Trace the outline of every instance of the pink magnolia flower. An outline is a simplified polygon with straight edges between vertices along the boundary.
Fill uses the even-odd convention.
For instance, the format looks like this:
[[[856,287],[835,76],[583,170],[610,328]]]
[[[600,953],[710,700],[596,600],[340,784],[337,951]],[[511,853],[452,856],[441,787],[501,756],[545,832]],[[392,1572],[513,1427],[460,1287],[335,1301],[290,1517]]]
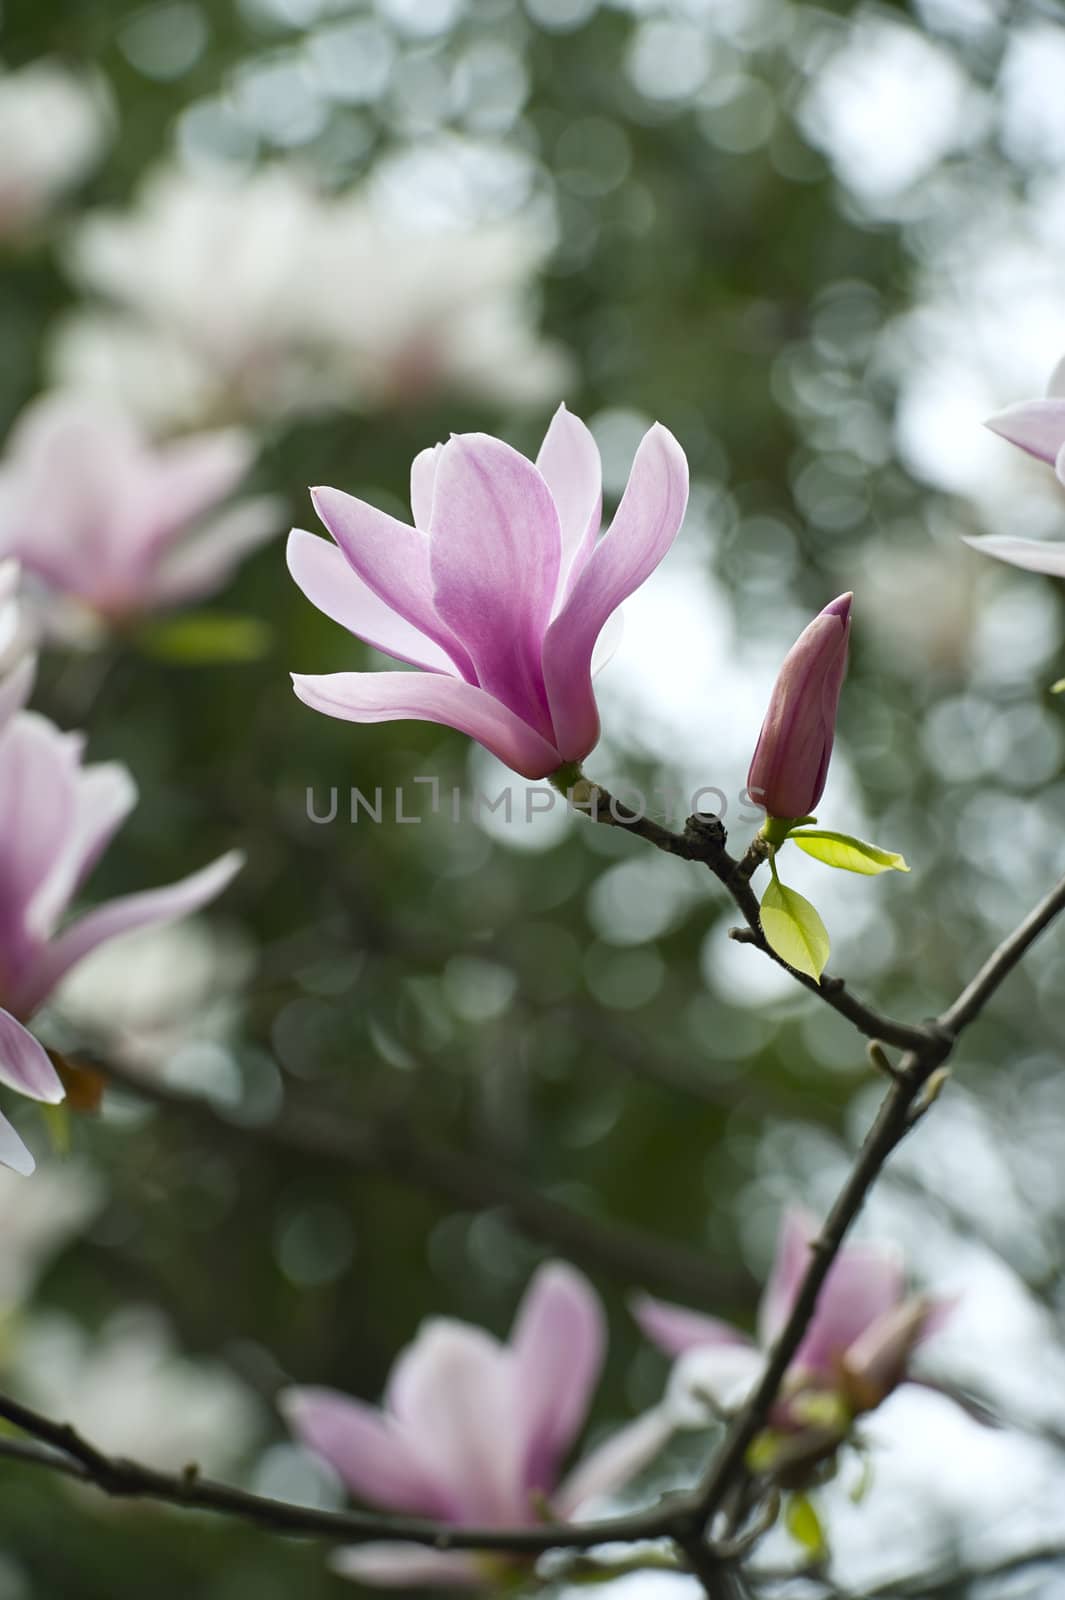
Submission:
[[[230,431],[190,436],[161,445],[150,444],[128,421],[85,398],[56,392],[39,399],[22,415],[12,432],[0,471],[0,555],[14,556],[52,590],[77,601],[111,623],[201,597],[221,586],[244,554],[271,536],[276,527],[274,501],[261,498],[239,502],[204,522],[246,474],[255,454],[249,437]]]
[[[1065,485],[1065,362],[1064,358],[1052,373],[1046,397],[1015,404],[988,419],[985,425],[1019,448],[1054,467],[1058,479]],[[1065,576],[1065,542],[1036,540],[1004,536],[966,537],[965,542],[981,552],[1018,567],[1059,577]]]
[[[824,791],[833,745],[838,702],[847,664],[852,596],[849,592],[833,601],[808,625],[786,657],[776,681],[748,774],[748,790],[753,800],[764,806],[770,818],[795,819],[811,813]]]
[[[310,707],[342,719],[369,723],[411,718],[448,725],[471,736],[525,777],[542,777],[585,757],[599,740],[599,720],[592,686],[593,656],[605,626],[620,605],[655,569],[672,544],[685,511],[688,477],[685,456],[671,434],[658,423],[644,436],[612,525],[600,540],[601,474],[597,448],[585,424],[561,406],[550,425],[535,464],[501,441],[482,434],[459,435],[418,455],[411,468],[412,527],[334,488],[311,491],[316,508],[335,545],[294,529],[288,547],[289,570],[317,608],[368,643],[422,671],[346,672],[322,676],[292,675],[296,692]]]
[[[136,801],[136,788],[126,768],[113,762],[83,767],[81,736],[63,733],[38,714],[10,710],[0,730],[0,1084],[41,1101],[56,1103],[65,1093],[48,1055],[25,1026],[67,972],[100,944],[128,931],[188,915],[218,895],[238,870],[242,857],[233,851],[200,871],[169,887],[119,897],[67,921],[67,907]],[[0,1162],[28,1174],[34,1161],[13,1128],[0,1116]],[[4,683],[0,681],[0,708],[4,700]]]
[[[549,1517],[570,1518],[585,1500],[620,1488],[660,1450],[671,1429],[661,1409],[648,1412],[589,1453],[563,1478],[561,1464],[584,1422],[604,1358],[605,1327],[600,1303],[584,1276],[563,1263],[550,1263],[536,1273],[521,1304],[508,1341],[503,1344],[476,1326],[449,1319],[430,1319],[394,1363],[380,1409],[324,1388],[291,1388],[281,1395],[281,1410],[301,1442],[328,1461],[356,1497],[400,1514],[433,1518],[447,1525],[526,1528]],[[381,1543],[340,1552],[337,1569],[364,1582],[395,1585],[476,1583],[491,1578],[492,1568],[473,1556]]]
[[[812,1418],[823,1414],[816,1397],[833,1397],[840,1403],[832,1433],[844,1430],[856,1414],[873,1409],[909,1376],[909,1360],[919,1345],[941,1326],[950,1306],[908,1293],[902,1263],[896,1252],[886,1246],[858,1244],[841,1248],[823,1286],[813,1317],[788,1371],[770,1424],[785,1433],[809,1433]],[[644,1334],[669,1356],[683,1358],[676,1388],[680,1400],[707,1393],[726,1409],[744,1397],[760,1374],[766,1354],[786,1325],[806,1272],[817,1228],[814,1220],[801,1210],[789,1209],[782,1220],[773,1267],[759,1307],[756,1342],[726,1322],[645,1296],[634,1299],[633,1313]]]

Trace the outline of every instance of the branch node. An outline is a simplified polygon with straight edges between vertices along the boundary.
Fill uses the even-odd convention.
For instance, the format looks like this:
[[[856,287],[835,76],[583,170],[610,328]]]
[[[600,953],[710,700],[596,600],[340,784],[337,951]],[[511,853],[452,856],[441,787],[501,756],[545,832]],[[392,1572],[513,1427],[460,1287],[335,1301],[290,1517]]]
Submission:
[[[872,1039],[867,1042],[867,1055],[870,1062],[873,1067],[896,1083],[906,1082],[905,1077],[898,1067],[891,1061],[880,1041]]]
[[[752,840],[736,868],[736,876],[747,883],[761,865],[767,860],[772,851],[772,847],[765,835],[759,832]]]
[[[910,1108],[907,1115],[907,1127],[911,1128],[921,1120],[938,1098],[952,1073],[948,1067],[942,1066],[932,1072],[925,1085],[920,1097]]]

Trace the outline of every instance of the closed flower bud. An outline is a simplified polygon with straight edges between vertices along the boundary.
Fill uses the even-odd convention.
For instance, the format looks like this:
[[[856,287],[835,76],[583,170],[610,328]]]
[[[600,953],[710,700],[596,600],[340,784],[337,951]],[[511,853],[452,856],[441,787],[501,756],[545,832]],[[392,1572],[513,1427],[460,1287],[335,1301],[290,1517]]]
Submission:
[[[769,817],[787,819],[805,817],[817,805],[825,785],[832,750],[839,694],[846,670],[852,597],[848,592],[834,601],[809,624],[789,652],[778,675],[748,775],[748,790],[753,800],[764,806]]]

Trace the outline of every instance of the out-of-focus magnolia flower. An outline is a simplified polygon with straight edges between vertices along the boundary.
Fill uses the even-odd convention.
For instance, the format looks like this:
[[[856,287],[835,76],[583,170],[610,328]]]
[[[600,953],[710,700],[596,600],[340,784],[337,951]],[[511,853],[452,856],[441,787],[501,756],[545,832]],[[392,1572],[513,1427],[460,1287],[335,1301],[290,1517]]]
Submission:
[[[25,411],[12,431],[0,469],[0,554],[16,556],[26,571],[105,621],[114,623],[205,596],[222,585],[244,554],[269,538],[277,527],[278,502],[263,496],[218,509],[246,474],[254,458],[254,445],[245,434],[227,430],[151,445],[127,419],[106,412],[86,397],[57,391],[44,396]]]
[[[776,681],[748,774],[748,793],[772,818],[797,819],[812,813],[824,790],[833,746],[839,696],[847,665],[852,597],[849,592],[833,601],[807,626],[786,657]]]
[[[342,199],[333,210],[324,267],[330,280],[310,310],[339,362],[343,393],[367,411],[413,402],[432,392],[459,392],[506,405],[539,406],[559,399],[572,375],[572,363],[559,345],[543,340],[536,331],[529,290],[543,264],[550,243],[534,225],[520,220],[416,233],[357,195]]]
[[[317,488],[311,498],[335,545],[295,529],[288,545],[289,570],[305,594],[322,611],[361,639],[422,671],[355,672],[293,677],[296,694],[310,706],[336,718],[369,723],[412,718],[448,725],[468,734],[525,777],[540,778],[586,756],[598,741],[599,723],[592,683],[597,642],[617,608],[653,572],[670,547],[683,519],[688,487],[687,462],[673,435],[658,423],[642,438],[625,492],[609,530],[600,539],[601,475],[598,451],[587,427],[563,407],[556,412],[534,465],[504,442],[482,434],[460,435],[418,454],[411,471],[412,527],[336,489]]]
[[[1027,453],[1054,467],[1058,479],[1065,485],[1065,361],[1064,357],[1051,376],[1046,397],[1016,404],[988,419],[986,426]],[[1059,577],[1065,576],[1065,541],[1047,541],[1006,536],[991,535],[966,538],[965,542],[981,552],[1018,567]]]
[[[99,98],[87,84],[54,61],[39,60],[20,70],[0,75],[0,240],[23,234],[44,216],[58,196],[87,172],[100,152],[106,122]]]
[[[182,1357],[165,1320],[154,1310],[135,1306],[113,1316],[93,1335],[63,1314],[40,1315],[26,1320],[12,1365],[19,1395],[42,1410],[62,1417],[110,1453],[146,1461],[158,1470],[181,1472],[193,1461],[211,1475],[224,1475],[238,1467],[258,1438],[264,1419],[257,1400],[236,1378],[221,1368]]]
[[[11,560],[0,560],[0,732],[15,713],[24,706],[29,697],[35,675],[36,661],[32,652],[33,632],[26,620],[25,608],[19,605],[18,594],[21,573],[18,564]]]
[[[858,1244],[840,1250],[822,1288],[813,1318],[791,1363],[768,1424],[783,1440],[776,1452],[777,1459],[793,1463],[834,1450],[856,1416],[877,1407],[909,1374],[910,1361],[918,1346],[941,1326],[950,1305],[908,1294],[901,1257],[887,1246]],[[756,1342],[726,1322],[645,1296],[635,1298],[632,1310],[644,1334],[668,1355],[679,1359],[670,1385],[679,1421],[705,1418],[706,1408],[728,1412],[742,1403],[762,1372],[766,1353],[785,1327],[810,1262],[810,1249],[817,1232],[814,1218],[790,1208],[782,1219],[774,1264],[759,1308]]]
[[[240,1018],[242,988],[255,962],[251,947],[235,932],[217,929],[204,919],[190,919],[139,931],[98,948],[67,976],[54,994],[50,1008],[81,1041],[104,1040],[107,1056],[138,1071],[161,1072],[187,1046],[226,1043]]]
[[[69,971],[95,948],[123,933],[189,915],[220,894],[243,863],[239,852],[229,852],[211,865],[171,886],[119,897],[67,921],[67,908],[136,801],[136,789],[129,771],[117,762],[83,766],[81,736],[63,733],[40,715],[19,711],[0,733],[0,1084],[51,1104],[63,1099],[63,1086],[45,1050],[24,1026]],[[33,1159],[9,1123],[0,1118],[0,1161],[25,1174],[33,1170]]]
[[[601,1304],[583,1276],[561,1262],[541,1267],[527,1290],[508,1341],[501,1343],[477,1327],[447,1319],[431,1319],[394,1364],[381,1409],[323,1388],[292,1388],[281,1395],[281,1409],[301,1442],[328,1461],[354,1495],[380,1507],[445,1523],[501,1527],[531,1527],[546,1516],[570,1518],[584,1502],[622,1487],[658,1453],[671,1431],[661,1408],[646,1413],[587,1454],[567,1476],[561,1477],[562,1461],[582,1427],[602,1365],[605,1333]],[[474,1583],[491,1579],[494,1567],[472,1556],[381,1544],[341,1552],[336,1561],[340,1571],[365,1582],[395,1585]]]
[[[69,1159],[46,1161],[38,1170],[32,1184],[24,1185],[17,1176],[0,1168],[0,1213],[4,1218],[4,1248],[0,1256],[0,1320],[5,1319],[31,1292],[39,1275],[66,1243],[89,1226],[101,1207],[104,1192],[100,1181],[84,1163]]]
[[[84,222],[73,242],[71,264],[79,283],[106,298],[112,309],[78,311],[61,326],[53,343],[52,366],[59,381],[117,396],[126,407],[158,421],[284,416],[350,406],[370,410],[417,401],[428,392],[453,389],[513,404],[541,404],[560,395],[569,374],[568,358],[536,333],[529,292],[551,242],[523,221],[445,232],[415,232],[384,215],[361,195],[325,197],[294,168],[275,166],[235,183],[218,174],[169,171],[156,175],[131,213],[97,213]]]
[[[60,338],[56,358],[61,380],[98,390],[110,379],[121,383],[128,362],[133,389],[120,391],[118,399],[133,410],[147,398],[153,419],[173,401],[182,422],[217,416],[271,415],[313,407],[316,383],[328,385],[327,352],[309,340],[309,310],[322,288],[322,246],[326,202],[294,169],[274,167],[233,184],[219,175],[172,170],[158,173],[146,186],[135,209],[125,213],[96,212],[85,220],[72,241],[72,267],[77,280],[129,314],[107,320],[92,312],[96,334],[89,339],[75,330]],[[112,360],[106,351],[110,337],[117,340],[118,356]],[[156,393],[142,394],[141,383],[152,384],[153,368]],[[174,394],[165,393],[170,377],[178,379]]]

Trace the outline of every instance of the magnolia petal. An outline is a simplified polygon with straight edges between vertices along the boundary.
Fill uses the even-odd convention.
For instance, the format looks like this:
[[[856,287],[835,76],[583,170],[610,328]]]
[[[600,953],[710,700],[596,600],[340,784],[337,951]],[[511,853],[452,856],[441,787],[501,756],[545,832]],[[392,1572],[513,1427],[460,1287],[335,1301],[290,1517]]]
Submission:
[[[119,763],[101,763],[80,772],[75,793],[75,810],[70,830],[46,877],[34,896],[27,913],[27,922],[36,936],[47,937],[74,894],[85,880],[117,830],[136,805],[137,789],[129,770]]]
[[[548,487],[536,467],[504,442],[482,434],[456,435],[443,447],[437,467],[430,541],[430,561],[436,610],[470,653],[480,686],[545,735],[550,733],[540,656],[557,586],[561,555],[560,521]]]
[[[430,573],[430,542],[422,532],[339,490],[323,487],[311,490],[313,503],[321,519],[355,572],[391,610],[443,649],[468,681],[475,682],[477,677],[465,648],[437,612]]]
[[[32,1034],[14,1017],[0,1009],[0,1083],[38,1101],[55,1104],[63,1100],[65,1091],[53,1065],[44,1049]]]
[[[746,1335],[723,1320],[639,1293],[630,1299],[630,1309],[635,1321],[647,1339],[670,1357],[677,1357],[692,1349],[724,1345],[750,1345],[751,1341]]]
[[[76,744],[44,718],[24,711],[7,724],[0,746],[0,937],[11,937],[64,847],[76,814]]]
[[[441,647],[392,609],[357,575],[335,544],[303,530],[293,529],[288,539],[287,560],[289,572],[306,597],[325,615],[367,643],[393,657],[421,668],[454,676],[454,663]]]
[[[407,1514],[448,1519],[453,1513],[453,1503],[445,1485],[434,1483],[392,1421],[379,1410],[333,1390],[320,1387],[295,1387],[284,1390],[278,1397],[278,1407],[294,1434],[309,1449],[326,1460],[356,1497],[378,1506]]]
[[[593,653],[591,665],[591,673],[593,678],[608,665],[619,647],[624,633],[624,613],[618,609],[606,622],[597,640]]]
[[[255,458],[256,448],[252,436],[234,429],[186,436],[161,446],[150,474],[152,497],[157,507],[155,545],[166,543],[189,524],[229,495],[246,475]]]
[[[0,1113],[0,1164],[11,1169],[22,1176],[30,1176],[35,1170],[36,1163],[32,1155],[8,1120]]]
[[[894,1314],[905,1295],[905,1276],[901,1256],[890,1247],[857,1245],[844,1247],[836,1258],[822,1287],[815,1313],[793,1360],[793,1368],[831,1375],[840,1360],[866,1330],[880,1319]]]
[[[443,447],[438,443],[423,450],[414,458],[411,468],[410,496],[412,513],[415,527],[425,533],[429,530],[432,514],[437,469]]]
[[[523,1472],[526,1490],[547,1493],[553,1488],[559,1462],[583,1425],[602,1366],[606,1336],[603,1313],[597,1295],[582,1274],[564,1263],[554,1262],[541,1267],[534,1276],[520,1306],[509,1343],[514,1357],[516,1429],[524,1440],[525,1456]]]
[[[171,606],[202,598],[220,589],[245,557],[277,535],[282,512],[282,502],[275,496],[263,496],[241,501],[214,519],[204,528],[169,551],[153,577],[150,596],[146,596],[154,606]]]
[[[569,1517],[583,1504],[594,1497],[606,1496],[622,1488],[658,1455],[674,1432],[675,1424],[664,1405],[652,1409],[608,1437],[585,1456],[552,1498],[552,1504],[560,1516]]]
[[[386,1404],[410,1439],[424,1468],[453,1495],[456,1520],[494,1525],[525,1521],[529,1514],[518,1469],[522,1448],[514,1427],[513,1363],[509,1352],[482,1329],[452,1319],[438,1318],[425,1322],[415,1342],[401,1354],[389,1378]]]
[[[1065,441],[1065,399],[1055,397],[1022,402],[1011,406],[987,419],[985,424],[989,429],[1030,454],[1050,464],[1054,463]]]
[[[599,451],[589,428],[562,403],[553,417],[536,459],[536,465],[547,485],[558,513],[562,543],[562,556],[555,610],[559,609],[575,577],[585,565],[599,531],[602,512],[602,477]]]
[[[296,695],[312,708],[338,718],[361,723],[374,723],[409,719],[427,721],[455,728],[478,741],[514,770],[531,779],[547,776],[563,763],[558,750],[501,703],[481,689],[453,677],[412,672],[372,672],[319,675],[292,674]]]
[[[668,430],[656,423],[640,443],[624,495],[609,529],[588,556],[559,615],[552,622],[543,645],[544,677],[558,746],[565,760],[581,760],[596,744],[600,729],[590,673],[595,642],[611,614],[656,568],[669,549],[681,525],[687,501],[688,471],[684,452]]]
[[[1058,577],[1065,576],[1065,542],[1026,539],[1007,536],[966,536],[963,541],[979,552],[1019,568]]]
[[[478,1565],[473,1556],[458,1552],[437,1552],[430,1549],[382,1541],[339,1550],[330,1557],[330,1565],[340,1575],[368,1585],[404,1588],[470,1586],[485,1581],[487,1576]]]
[[[842,1356],[842,1364],[854,1391],[852,1398],[867,1410],[875,1407],[904,1379],[910,1357],[924,1337],[934,1309],[932,1303],[921,1297],[912,1297],[887,1309],[867,1325]]]
[[[778,1231],[774,1261],[759,1308],[758,1321],[758,1341],[764,1347],[770,1346],[782,1330],[788,1318],[811,1259],[810,1248],[817,1232],[817,1220],[803,1208],[789,1206],[783,1214]]]
[[[10,672],[0,678],[0,733],[17,712],[25,706],[31,694],[35,678],[37,663],[36,655],[29,655],[17,663]]]
[[[53,940],[19,991],[18,1006],[23,1013],[30,1016],[67,972],[100,944],[137,928],[163,924],[190,915],[217,897],[224,890],[245,862],[242,851],[235,850],[173,885],[123,896],[85,913]]]

